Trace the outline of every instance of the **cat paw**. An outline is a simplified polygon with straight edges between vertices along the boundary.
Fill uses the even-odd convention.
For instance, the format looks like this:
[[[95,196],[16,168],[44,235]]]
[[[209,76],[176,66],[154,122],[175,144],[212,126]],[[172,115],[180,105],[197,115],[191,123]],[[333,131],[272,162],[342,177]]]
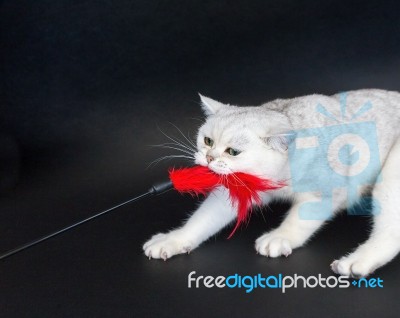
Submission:
[[[258,254],[271,257],[273,258],[277,257],[282,256],[288,257],[292,252],[292,247],[290,241],[286,238],[273,231],[263,235],[256,240],[255,244],[255,248]]]
[[[176,233],[172,232],[166,234],[160,233],[155,235],[148,241],[143,245],[144,254],[150,259],[162,259],[165,261],[175,255],[185,253],[189,254],[193,248],[191,243],[187,240],[182,239],[182,237]]]
[[[367,276],[371,274],[378,266],[373,262],[369,256],[363,255],[356,255],[360,253],[353,253],[338,260],[334,260],[330,265],[333,272],[339,275],[352,277],[355,278],[359,278]]]

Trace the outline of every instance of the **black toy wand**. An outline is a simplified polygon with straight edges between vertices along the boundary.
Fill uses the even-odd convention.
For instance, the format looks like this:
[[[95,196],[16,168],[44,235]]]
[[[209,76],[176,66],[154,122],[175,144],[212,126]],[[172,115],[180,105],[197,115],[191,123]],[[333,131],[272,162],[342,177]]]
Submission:
[[[15,254],[20,252],[54,237],[74,228],[108,213],[128,204],[132,203],[150,195],[155,195],[160,194],[174,187],[171,181],[166,181],[154,185],[145,193],[130,199],[117,205],[103,211],[85,219],[70,225],[57,231],[40,238],[16,248],[5,253],[0,256],[0,260],[4,259]]]
[[[251,207],[253,203],[261,204],[261,199],[258,193],[281,188],[287,185],[283,180],[279,182],[261,178],[256,176],[241,172],[234,173],[226,175],[224,177],[214,172],[207,167],[198,165],[188,168],[170,169],[169,174],[170,181],[167,181],[153,185],[148,191],[140,195],[94,215],[57,231],[12,250],[0,256],[1,260],[65,232],[78,226],[108,213],[116,209],[145,197],[162,193],[170,189],[174,188],[181,193],[189,193],[193,195],[205,195],[217,187],[223,186],[228,190],[232,204],[237,205],[238,211],[237,223],[229,237],[231,237],[240,223],[247,219]]]

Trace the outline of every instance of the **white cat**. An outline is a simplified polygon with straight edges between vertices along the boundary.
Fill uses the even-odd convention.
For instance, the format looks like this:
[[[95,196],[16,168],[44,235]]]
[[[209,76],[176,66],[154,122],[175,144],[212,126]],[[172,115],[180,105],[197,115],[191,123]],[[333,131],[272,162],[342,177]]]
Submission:
[[[373,156],[379,163],[364,173],[365,186],[360,186],[358,191],[362,192],[372,185],[374,224],[370,238],[351,253],[333,262],[330,267],[337,274],[349,276],[366,276],[395,257],[400,250],[400,139],[400,93],[374,89],[364,89],[330,96],[312,95],[290,99],[280,99],[255,107],[240,107],[227,105],[200,95],[203,109],[207,117],[206,121],[199,130],[197,140],[198,150],[195,154],[195,163],[205,166],[218,173],[244,172],[274,180],[286,180],[288,187],[262,194],[263,203],[267,204],[274,198],[290,199],[293,204],[283,222],[278,228],[259,237],[255,243],[255,249],[259,254],[270,257],[289,256],[292,250],[301,246],[329,219],[325,216],[347,207],[355,201],[354,195],[350,196],[346,191],[346,185],[323,193],[316,191],[301,192],[294,189],[298,185],[314,187],[308,173],[325,158],[309,156],[292,163],[289,149],[295,149],[294,155],[302,154],[296,149],[303,147],[318,147],[318,140],[304,138],[300,143],[295,132],[319,127],[321,132],[334,126],[342,130],[341,142],[329,147],[326,159],[333,172],[348,176],[341,179],[353,186],[352,177],[359,174],[360,164],[364,169]],[[166,260],[176,254],[189,252],[236,219],[236,210],[230,203],[226,189],[218,188],[207,198],[182,227],[163,234],[154,235],[143,247],[146,257]],[[364,154],[365,143],[346,131],[350,126],[339,122],[338,118],[350,119],[351,123],[372,123],[376,128],[376,140],[379,151],[370,154],[368,158]],[[361,154],[357,165],[342,163],[334,158],[346,142],[357,148]],[[313,212],[315,217],[301,217],[300,207],[313,202],[318,202],[328,199],[332,211],[320,211],[324,217],[320,217]],[[323,179],[328,188],[334,177]],[[360,131],[361,135],[372,131]],[[294,184],[294,172],[297,176]],[[350,157],[355,154],[350,150]]]

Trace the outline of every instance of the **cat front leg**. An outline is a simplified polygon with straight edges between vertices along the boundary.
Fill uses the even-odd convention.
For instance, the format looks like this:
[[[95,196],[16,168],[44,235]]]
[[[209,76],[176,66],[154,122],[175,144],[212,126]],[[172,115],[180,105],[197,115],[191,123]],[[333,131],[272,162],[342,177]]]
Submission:
[[[390,197],[379,196],[380,200],[379,203],[383,208],[374,218],[374,223],[372,232],[368,240],[362,244],[353,252],[335,261],[331,264],[331,268],[336,274],[355,277],[364,277],[369,275],[377,269],[392,260],[400,252],[400,219],[398,209],[400,205],[400,200],[397,193],[400,191],[400,181],[396,192],[388,191],[387,193]]]
[[[255,243],[255,248],[258,254],[270,257],[289,256],[292,252],[292,250],[301,246],[324,224],[325,219],[304,219],[301,217],[300,208],[303,204],[307,204],[309,202],[318,201],[319,199],[310,194],[305,194],[298,197],[288,212],[287,216],[279,227],[271,231],[266,233],[258,238]]]
[[[399,210],[400,204],[400,199],[399,195],[400,189],[400,171],[397,166],[400,161],[400,141],[396,145],[391,151],[382,170],[382,181],[377,183],[373,192],[374,204],[373,210],[374,218],[374,225],[369,239],[358,247],[355,251],[333,262],[330,266],[334,272],[341,275],[357,277],[363,277],[369,275],[376,269],[384,265],[393,259],[400,252],[400,214]]]
[[[203,242],[226,226],[236,218],[236,211],[232,206],[229,197],[228,191],[224,188],[218,188],[209,195],[183,226],[167,233],[160,233],[155,235],[143,245],[144,252],[147,257],[157,259],[161,259],[165,260],[175,255],[185,253],[189,253],[197,247]]]

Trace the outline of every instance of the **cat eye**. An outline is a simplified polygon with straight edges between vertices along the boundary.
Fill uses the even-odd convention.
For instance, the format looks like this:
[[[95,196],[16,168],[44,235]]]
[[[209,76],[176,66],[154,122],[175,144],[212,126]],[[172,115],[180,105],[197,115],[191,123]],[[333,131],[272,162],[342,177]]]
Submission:
[[[226,152],[230,155],[232,156],[236,156],[240,154],[240,151],[232,148],[228,148],[224,151]]]
[[[212,147],[214,143],[214,142],[211,138],[207,137],[204,138],[204,143],[208,146]]]

